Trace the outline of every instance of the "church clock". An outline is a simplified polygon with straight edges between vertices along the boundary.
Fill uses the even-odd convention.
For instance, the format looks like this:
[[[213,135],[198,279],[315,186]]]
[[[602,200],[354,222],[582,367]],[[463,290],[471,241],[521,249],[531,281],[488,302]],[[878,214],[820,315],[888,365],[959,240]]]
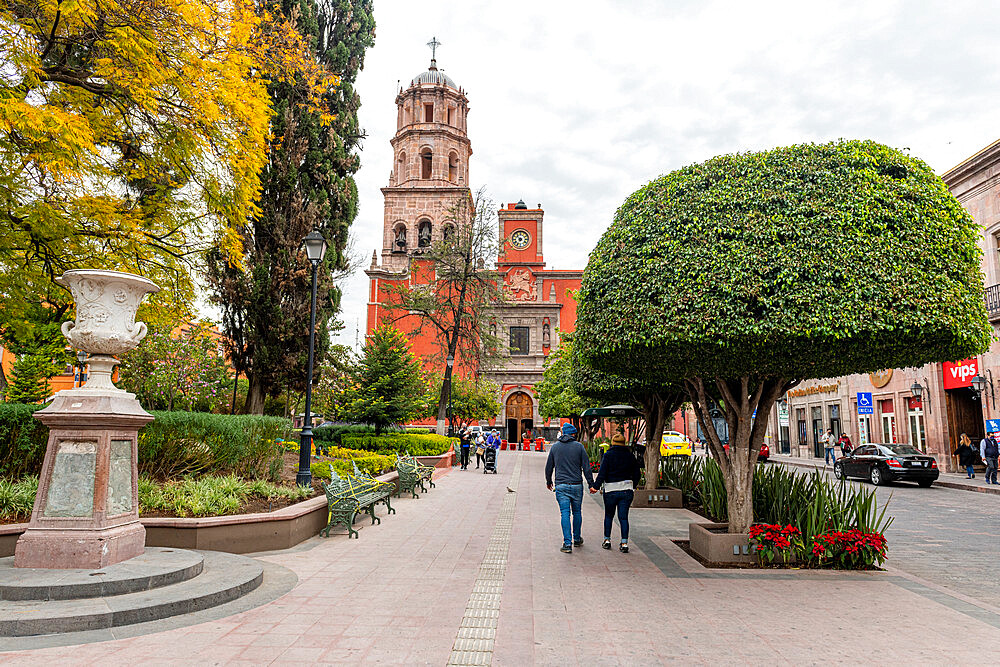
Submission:
[[[513,247],[518,250],[524,250],[530,244],[531,238],[528,232],[523,229],[517,229],[511,234],[510,241]]]

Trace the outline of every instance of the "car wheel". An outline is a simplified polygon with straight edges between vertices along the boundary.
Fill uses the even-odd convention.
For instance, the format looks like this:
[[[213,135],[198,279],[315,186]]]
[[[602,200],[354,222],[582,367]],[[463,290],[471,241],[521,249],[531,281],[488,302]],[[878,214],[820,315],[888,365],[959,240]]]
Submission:
[[[882,473],[880,469],[876,464],[870,469],[870,480],[872,484],[877,486],[882,484],[884,482]]]
[[[932,485],[934,480],[920,480],[917,482],[920,487],[924,488],[928,488]]]
[[[839,480],[844,480],[845,476],[842,464],[837,462],[834,466],[834,476]]]

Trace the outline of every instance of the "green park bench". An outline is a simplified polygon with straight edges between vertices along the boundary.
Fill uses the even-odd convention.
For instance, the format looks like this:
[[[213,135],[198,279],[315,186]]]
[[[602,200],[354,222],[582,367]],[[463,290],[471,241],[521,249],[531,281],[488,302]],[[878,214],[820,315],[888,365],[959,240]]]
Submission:
[[[406,461],[412,464],[416,471],[420,476],[422,481],[428,482],[431,488],[436,488],[433,478],[434,466],[429,466],[421,464],[416,458],[404,452],[404,456],[400,457],[397,453],[397,467],[401,460]],[[422,490],[426,493],[426,490],[421,483]]]
[[[398,486],[396,495],[405,492],[410,492],[414,498],[420,498],[416,490],[418,487],[422,490],[427,492],[423,485],[423,479],[415,464],[411,461],[403,459],[397,459]]]
[[[331,464],[331,481],[323,484],[328,502],[328,525],[319,532],[321,536],[328,537],[331,528],[337,525],[344,525],[348,530],[348,538],[352,535],[358,538],[358,531],[353,529],[353,523],[358,513],[363,511],[370,515],[373,524],[382,522],[375,512],[376,504],[384,503],[390,514],[395,512],[389,501],[393,491],[393,485],[376,480],[369,476],[357,477],[349,475],[345,477],[338,475]]]

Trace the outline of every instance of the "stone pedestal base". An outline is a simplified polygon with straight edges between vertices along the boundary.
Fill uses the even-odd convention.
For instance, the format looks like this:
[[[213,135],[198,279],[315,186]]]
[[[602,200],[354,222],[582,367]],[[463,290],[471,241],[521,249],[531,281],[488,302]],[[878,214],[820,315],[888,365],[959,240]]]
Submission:
[[[99,569],[141,555],[145,546],[145,528],[137,521],[123,525],[95,530],[82,530],[47,528],[29,528],[19,539],[16,546],[14,565],[19,568],[76,569]]]

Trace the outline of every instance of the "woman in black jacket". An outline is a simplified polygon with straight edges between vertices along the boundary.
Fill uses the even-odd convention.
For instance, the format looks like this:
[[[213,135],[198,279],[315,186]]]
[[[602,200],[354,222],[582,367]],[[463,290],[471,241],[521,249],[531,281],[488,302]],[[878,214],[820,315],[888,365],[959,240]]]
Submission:
[[[604,493],[605,515],[603,549],[611,549],[611,532],[616,511],[619,519],[621,534],[620,552],[628,554],[628,544],[629,530],[628,513],[640,476],[640,467],[621,432],[612,437],[611,445],[602,458],[598,475],[590,492],[595,493],[604,483]]]
[[[960,465],[966,469],[968,478],[971,479],[975,478],[973,465],[974,466],[976,458],[975,454],[971,447],[971,441],[966,433],[962,433],[960,439],[960,443],[954,452],[954,455],[958,456]]]

